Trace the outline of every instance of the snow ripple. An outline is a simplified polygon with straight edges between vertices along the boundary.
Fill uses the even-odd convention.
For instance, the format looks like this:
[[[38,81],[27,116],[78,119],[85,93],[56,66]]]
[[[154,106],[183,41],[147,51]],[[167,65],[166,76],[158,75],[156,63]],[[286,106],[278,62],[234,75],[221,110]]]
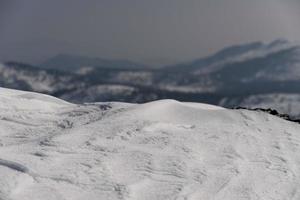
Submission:
[[[160,200],[173,199],[182,200],[213,199],[217,200],[250,199],[278,200],[285,199],[299,199],[300,165],[300,146],[299,124],[289,122],[266,113],[242,110],[228,110],[203,104],[180,103],[176,101],[168,100],[139,105],[116,103],[100,103],[81,105],[72,105],[45,97],[34,99],[39,94],[33,94],[29,99],[27,95],[13,95],[11,90],[9,95],[0,98],[0,102],[5,109],[0,110],[0,199],[7,200],[27,199],[64,200],[89,199]],[[38,109],[30,107],[37,101],[39,102]],[[47,108],[50,100],[52,108]]]

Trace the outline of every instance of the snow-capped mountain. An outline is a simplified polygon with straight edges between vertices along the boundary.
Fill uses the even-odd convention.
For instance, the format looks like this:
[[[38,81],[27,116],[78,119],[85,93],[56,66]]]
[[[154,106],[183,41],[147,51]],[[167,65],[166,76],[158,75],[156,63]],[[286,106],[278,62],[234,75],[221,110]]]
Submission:
[[[165,100],[142,104],[112,103],[73,104],[46,95],[0,88],[0,200],[34,200],[119,199],[138,200],[193,199],[210,199],[221,200],[248,199],[252,200],[259,199],[269,200],[280,199],[299,199],[300,163],[299,131],[300,125],[263,112],[240,110],[230,110],[201,103],[183,103],[172,100]]]
[[[7,87],[26,90],[41,92],[54,94],[59,91],[64,90],[64,91],[79,87],[76,80],[76,76],[58,71],[48,70],[41,69],[33,66],[19,63],[9,62],[10,63],[0,64],[0,82],[2,87]]]
[[[230,107],[242,106],[249,107],[264,107],[277,108],[284,113],[288,113],[296,117],[300,116],[298,112],[299,99],[288,97],[300,94],[300,44],[282,40],[277,40],[268,44],[257,42],[225,48],[211,56],[186,63],[157,69],[131,67],[124,62],[112,61],[110,63],[119,63],[118,67],[107,64],[106,67],[100,66],[96,67],[90,66],[86,62],[84,66],[81,61],[89,62],[93,59],[87,61],[82,58],[76,65],[77,57],[69,62],[64,62],[68,56],[60,56],[64,59],[55,59],[55,70],[41,67],[40,68],[14,63],[6,63],[0,67],[0,86],[42,92],[74,102],[114,101],[143,102],[168,98],[184,101],[203,102]],[[72,70],[65,70],[62,66]],[[283,94],[287,98],[282,98]]]
[[[279,52],[293,48],[299,46],[296,44],[294,44],[286,40],[280,39],[272,42],[268,44],[265,44],[261,42],[257,42],[234,46],[225,48],[216,53],[211,56],[204,58],[199,59],[194,61],[169,67],[174,68],[183,69],[187,69],[191,70],[195,73],[200,75],[203,74],[210,74],[225,68],[229,65],[235,63],[240,63],[251,60],[265,57],[274,53]]]
[[[69,100],[75,102],[109,101],[111,100],[118,101],[136,102],[153,100],[157,98],[154,94],[143,92],[140,88],[134,86],[126,85],[116,82],[109,82],[106,76],[98,79],[96,73],[88,74],[77,74],[48,69],[43,69],[28,65],[10,62],[0,65],[0,86],[5,87],[45,93]]]
[[[215,54],[213,56],[201,59],[188,63],[169,67],[170,71],[176,69],[188,75],[197,77],[203,79],[203,77],[210,80],[214,86],[218,82],[225,87],[220,87],[220,89],[227,88],[229,83],[231,88],[232,87],[237,84],[248,84],[260,82],[270,82],[274,83],[283,82],[291,82],[300,80],[300,45],[297,43],[292,43],[282,40],[277,40],[269,44],[259,43],[253,43],[226,48]]]

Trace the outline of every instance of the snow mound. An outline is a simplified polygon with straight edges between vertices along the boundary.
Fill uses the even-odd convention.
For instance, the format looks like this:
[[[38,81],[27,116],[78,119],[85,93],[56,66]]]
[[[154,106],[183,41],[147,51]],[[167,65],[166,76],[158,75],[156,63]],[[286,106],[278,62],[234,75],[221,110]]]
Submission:
[[[148,103],[136,106],[134,110],[130,113],[135,113],[135,115],[146,120],[154,120],[162,122],[162,121],[166,122],[171,121],[169,122],[176,121],[178,122],[183,121],[197,121],[202,120],[200,121],[206,120],[203,118],[209,119],[208,115],[212,117],[209,118],[216,118],[215,114],[219,113],[221,111],[226,109],[220,107],[206,104],[196,103],[183,103],[173,100],[161,100],[157,101]],[[216,112],[210,112],[214,110]],[[200,116],[199,113],[203,113]]]
[[[299,125],[262,112],[239,110],[230,110],[204,104],[184,103],[171,100],[158,101],[145,104],[101,103],[74,105],[49,96],[0,88],[0,199],[7,200],[51,200],[102,199],[163,200],[170,199],[185,200],[211,199],[218,200],[253,199],[276,200],[287,199],[300,199],[300,144]]]
[[[59,109],[57,108],[73,105],[67,102],[48,95],[41,94],[30,92],[26,92],[15,90],[3,88],[0,87],[0,108],[4,109],[11,108],[26,110],[41,110],[46,111],[46,110],[50,111],[54,109]]]

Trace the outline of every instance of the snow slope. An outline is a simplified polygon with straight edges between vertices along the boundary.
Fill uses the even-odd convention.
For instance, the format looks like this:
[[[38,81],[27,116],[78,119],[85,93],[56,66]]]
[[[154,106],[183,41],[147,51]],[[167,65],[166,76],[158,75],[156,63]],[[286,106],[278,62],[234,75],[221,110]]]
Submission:
[[[252,95],[244,99],[240,104],[242,106],[253,108],[257,107],[262,108],[272,108],[277,110],[282,113],[287,113],[292,116],[296,118],[300,118],[300,94],[264,94],[260,95]]]
[[[171,100],[164,100],[146,104],[100,103],[81,105],[70,104],[46,95],[9,90],[0,88],[0,200],[36,200],[40,199],[47,200],[105,199],[156,200],[178,199],[205,200],[262,199],[267,200],[300,199],[300,145],[299,125],[265,113],[242,110],[229,110],[209,105],[192,103],[182,103]]]
[[[234,98],[224,98],[220,101],[219,105],[221,106],[228,107],[237,107],[237,105],[241,106],[242,107],[253,109],[258,108],[262,108],[267,109],[269,108],[277,110],[278,112],[283,114],[287,114],[293,118],[297,119],[300,118],[300,94],[292,93],[293,94],[281,93],[271,93],[269,94],[259,94],[242,97]]]

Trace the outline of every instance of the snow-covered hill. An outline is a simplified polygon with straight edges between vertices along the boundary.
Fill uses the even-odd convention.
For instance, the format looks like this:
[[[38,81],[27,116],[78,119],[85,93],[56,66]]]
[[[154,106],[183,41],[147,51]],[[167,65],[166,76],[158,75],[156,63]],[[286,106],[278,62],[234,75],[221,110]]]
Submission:
[[[204,104],[192,103],[183,103],[172,100],[163,100],[145,104],[99,103],[76,105],[49,96],[0,88],[0,199],[7,200],[41,200],[112,199],[152,200],[181,199],[229,200],[240,199],[266,200],[299,199],[300,167],[300,125],[262,112],[239,110],[230,110]]]

